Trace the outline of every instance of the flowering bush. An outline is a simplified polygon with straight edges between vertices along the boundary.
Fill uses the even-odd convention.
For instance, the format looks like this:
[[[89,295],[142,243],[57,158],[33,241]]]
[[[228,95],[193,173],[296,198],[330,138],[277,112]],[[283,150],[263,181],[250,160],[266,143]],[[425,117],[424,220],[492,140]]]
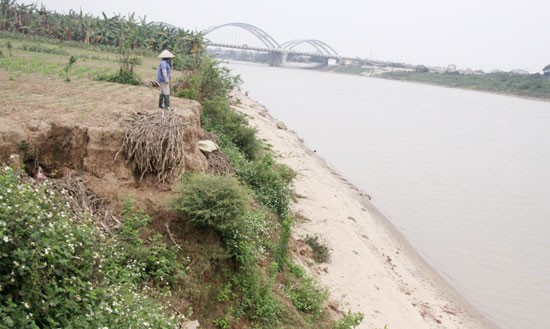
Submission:
[[[162,308],[147,297],[135,282],[126,278],[135,276],[141,269],[120,266],[116,276],[106,275],[103,266],[112,262],[111,258],[112,239],[108,239],[85,218],[81,215],[76,215],[47,182],[37,186],[21,181],[12,168],[2,168],[0,172],[0,322],[4,328],[175,328],[175,319],[168,317]]]

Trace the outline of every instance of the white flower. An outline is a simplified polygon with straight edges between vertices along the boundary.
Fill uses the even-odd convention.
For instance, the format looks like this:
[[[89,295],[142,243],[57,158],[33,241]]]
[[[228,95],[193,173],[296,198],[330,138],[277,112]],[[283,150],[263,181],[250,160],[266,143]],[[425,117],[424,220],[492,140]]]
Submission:
[[[29,304],[27,302],[23,302],[23,306],[28,309],[30,308]]]
[[[6,243],[10,241],[10,240],[9,236],[3,236],[3,241]]]

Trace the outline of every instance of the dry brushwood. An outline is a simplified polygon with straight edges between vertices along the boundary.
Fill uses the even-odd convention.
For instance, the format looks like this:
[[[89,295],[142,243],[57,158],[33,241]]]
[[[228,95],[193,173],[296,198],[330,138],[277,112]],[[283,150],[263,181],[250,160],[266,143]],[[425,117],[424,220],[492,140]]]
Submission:
[[[227,155],[218,150],[211,152],[203,152],[207,160],[208,164],[208,172],[212,174],[216,174],[223,175],[236,173]],[[203,140],[209,140],[215,142],[217,145],[219,142],[219,138],[214,132],[203,131],[199,137]]]
[[[160,86],[158,82],[153,80],[143,80],[141,81],[142,85],[149,87],[158,87]]]
[[[201,135],[198,137],[202,140],[210,140],[216,143],[217,144],[219,144],[219,137],[214,132],[204,131],[203,131]]]
[[[208,173],[223,175],[227,174],[231,174],[235,172],[228,157],[223,153],[219,151],[215,151],[210,153],[204,151],[203,153],[207,159],[208,163]]]
[[[105,232],[110,232],[119,228],[121,223],[119,219],[110,211],[104,199],[87,188],[82,178],[69,175],[61,179],[53,181],[53,187],[63,196],[64,196],[71,209],[76,212],[82,212],[90,214],[94,223]]]
[[[140,182],[146,174],[156,175],[158,182],[161,183],[172,182],[183,170],[185,164],[184,153],[184,137],[186,129],[191,125],[184,117],[173,112],[165,111],[159,111],[155,113],[140,113],[127,130],[125,136],[123,143],[115,158],[122,150],[126,155],[127,163],[130,163],[134,172],[140,176]]]

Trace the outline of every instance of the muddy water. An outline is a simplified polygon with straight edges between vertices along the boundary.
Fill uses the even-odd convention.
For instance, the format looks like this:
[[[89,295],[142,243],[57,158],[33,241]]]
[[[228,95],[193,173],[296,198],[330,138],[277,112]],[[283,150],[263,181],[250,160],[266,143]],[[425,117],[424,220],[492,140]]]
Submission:
[[[305,139],[306,144],[357,186],[371,195],[374,202],[436,269],[475,306],[504,329],[550,328],[550,164],[550,103],[484,93],[361,77],[238,63],[229,66],[245,80],[243,88],[254,99],[267,106],[272,114]]]

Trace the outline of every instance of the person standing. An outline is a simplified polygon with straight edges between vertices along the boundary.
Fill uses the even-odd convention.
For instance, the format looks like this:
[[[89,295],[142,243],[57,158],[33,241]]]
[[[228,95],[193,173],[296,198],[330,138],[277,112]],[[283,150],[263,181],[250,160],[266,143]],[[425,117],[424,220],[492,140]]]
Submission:
[[[162,109],[170,110],[170,88],[169,84],[171,80],[171,60],[175,57],[169,50],[164,50],[159,54],[158,58],[161,58],[161,61],[158,67],[157,74],[157,81],[160,85],[159,108]]]

